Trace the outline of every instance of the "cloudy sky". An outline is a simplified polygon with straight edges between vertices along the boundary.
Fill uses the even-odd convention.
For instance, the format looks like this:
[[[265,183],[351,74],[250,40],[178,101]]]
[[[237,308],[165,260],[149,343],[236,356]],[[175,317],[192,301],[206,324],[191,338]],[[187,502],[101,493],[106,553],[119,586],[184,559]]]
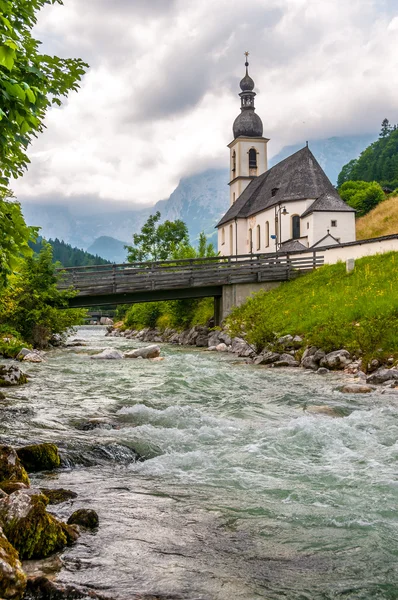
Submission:
[[[42,11],[35,34],[43,43],[43,51],[65,57],[81,57],[91,65],[78,94],[72,93],[63,108],[51,109],[46,122],[47,130],[30,149],[31,165],[28,174],[12,186],[20,199],[35,201],[54,199],[61,203],[72,202],[85,196],[115,202],[151,204],[170,195],[181,177],[212,167],[228,167],[228,145],[232,138],[232,122],[239,112],[239,81],[244,73],[244,50],[250,50],[250,72],[256,84],[256,108],[263,121],[265,136],[270,138],[270,155],[276,154],[284,145],[337,135],[378,131],[382,118],[398,123],[398,0],[223,0],[64,0],[64,6],[50,6]]]

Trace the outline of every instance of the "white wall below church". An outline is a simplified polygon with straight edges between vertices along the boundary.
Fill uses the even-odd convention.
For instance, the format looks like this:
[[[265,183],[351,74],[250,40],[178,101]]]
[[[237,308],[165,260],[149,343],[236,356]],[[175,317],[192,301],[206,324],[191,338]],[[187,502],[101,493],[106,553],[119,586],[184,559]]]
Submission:
[[[309,245],[311,246],[319,241],[323,237],[327,235],[327,230],[329,230],[330,234],[342,243],[356,241],[355,212],[316,212],[312,214],[313,220],[313,226],[309,240]],[[332,226],[332,220],[337,222],[337,226]]]

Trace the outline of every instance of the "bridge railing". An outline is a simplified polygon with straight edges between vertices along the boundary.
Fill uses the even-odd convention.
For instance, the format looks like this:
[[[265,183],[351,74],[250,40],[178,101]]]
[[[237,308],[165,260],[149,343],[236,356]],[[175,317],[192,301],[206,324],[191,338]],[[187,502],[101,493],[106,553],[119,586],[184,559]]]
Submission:
[[[237,283],[287,280],[302,272],[309,271],[323,264],[323,257],[315,251],[299,255],[294,253],[278,254],[255,254],[232,256],[221,256],[206,258],[101,265],[60,269],[60,289],[74,288],[79,291],[79,295],[89,295],[114,294],[138,291],[173,289],[192,287],[201,287]]]

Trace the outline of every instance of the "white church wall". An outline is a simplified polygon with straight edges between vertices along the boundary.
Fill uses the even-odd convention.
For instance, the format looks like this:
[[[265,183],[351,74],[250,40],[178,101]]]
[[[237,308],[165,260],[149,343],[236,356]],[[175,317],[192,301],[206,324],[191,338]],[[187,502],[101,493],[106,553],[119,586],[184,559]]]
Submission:
[[[342,243],[355,241],[356,237],[355,224],[355,212],[315,212],[312,214],[313,222],[313,226],[311,230],[311,235],[309,241],[311,246],[316,243],[327,234],[327,230],[329,230],[330,234]]]

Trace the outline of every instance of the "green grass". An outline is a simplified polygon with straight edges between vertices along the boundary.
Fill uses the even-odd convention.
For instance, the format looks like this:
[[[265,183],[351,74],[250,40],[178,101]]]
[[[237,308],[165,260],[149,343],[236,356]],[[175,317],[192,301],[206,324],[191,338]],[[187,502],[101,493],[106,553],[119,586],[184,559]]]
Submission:
[[[281,335],[289,334],[302,336],[308,344],[318,346],[328,352],[337,349],[344,348],[365,358],[385,356],[398,353],[398,251],[356,260],[354,272],[347,274],[343,263],[323,267],[315,271],[283,284],[274,290],[255,294],[242,305],[234,310],[227,319],[226,324],[233,335],[241,335],[242,331],[246,332],[246,340],[260,350]]]

